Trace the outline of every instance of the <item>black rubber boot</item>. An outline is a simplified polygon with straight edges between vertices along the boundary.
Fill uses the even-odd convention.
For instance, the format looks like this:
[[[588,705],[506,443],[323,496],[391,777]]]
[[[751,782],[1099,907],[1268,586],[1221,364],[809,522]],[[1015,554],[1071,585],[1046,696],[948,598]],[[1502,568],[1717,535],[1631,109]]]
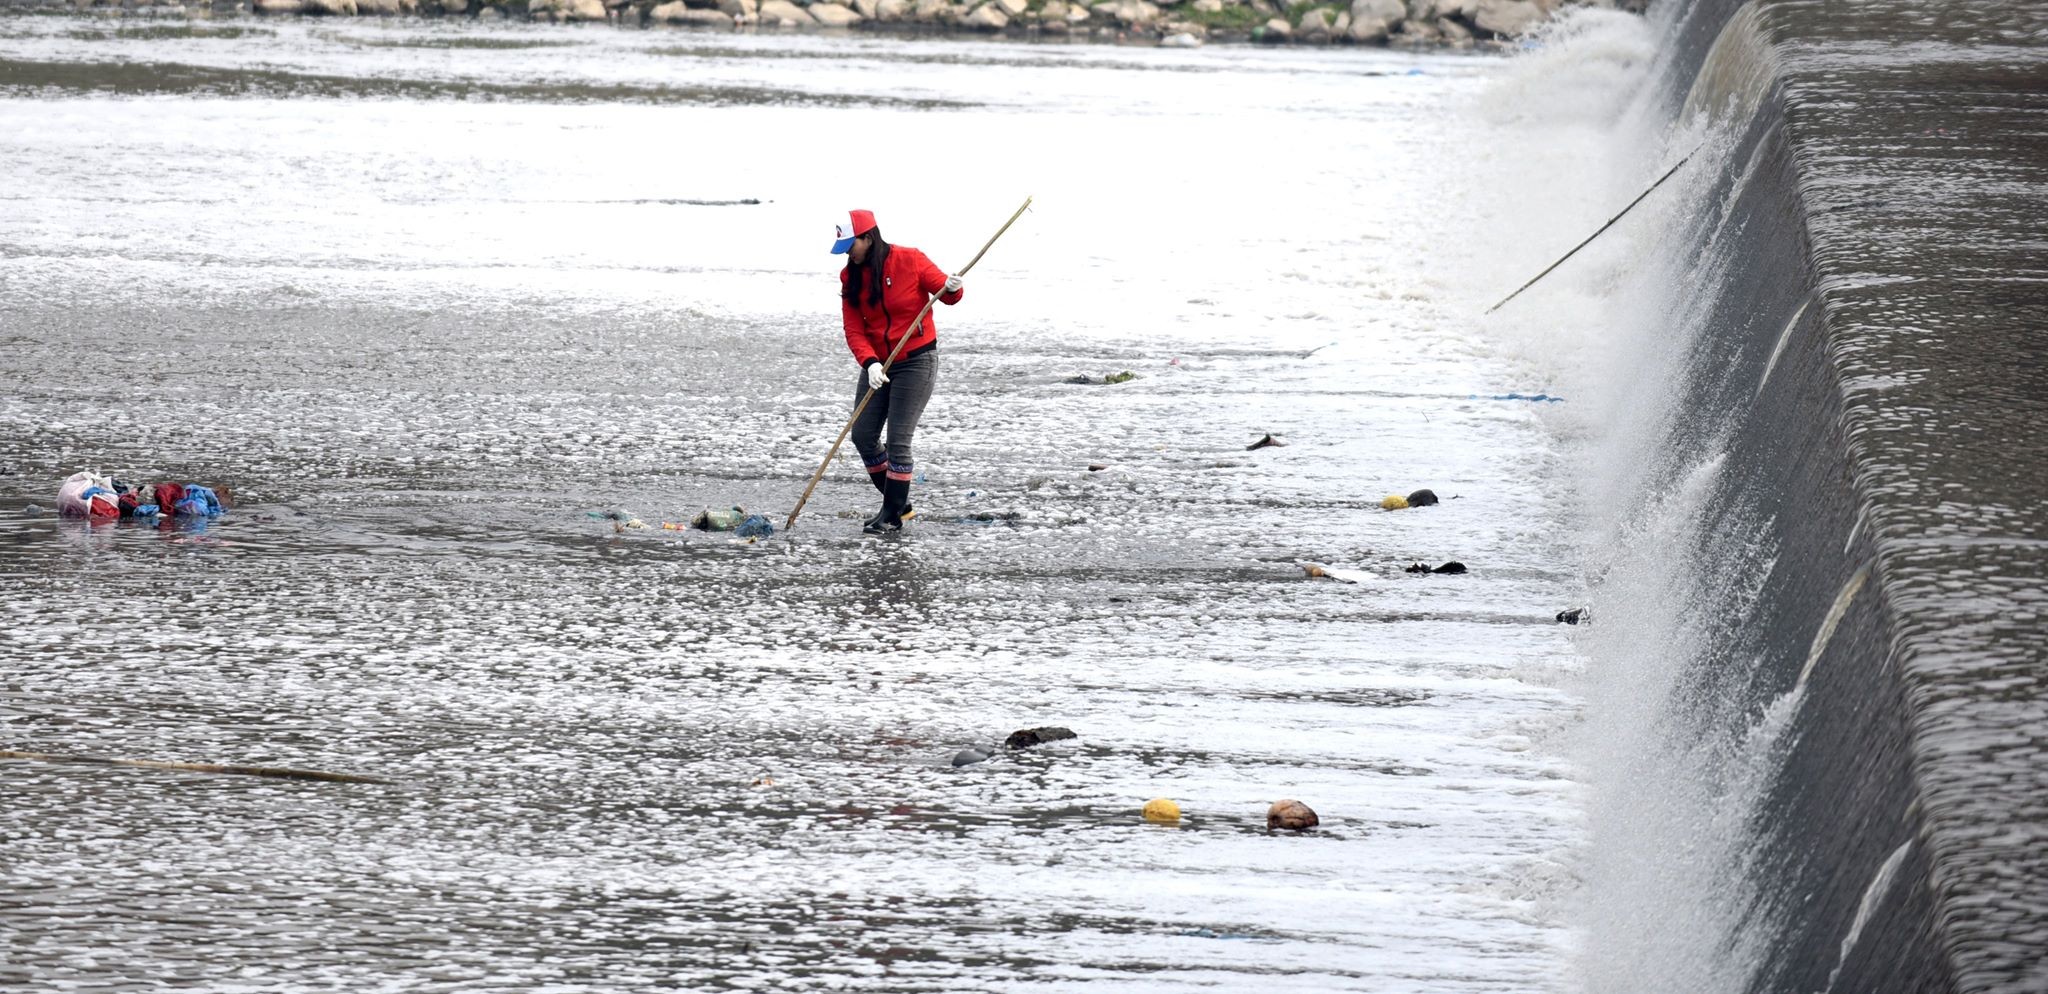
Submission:
[[[874,515],[864,521],[864,528],[874,525],[881,521],[887,513],[888,507],[888,489],[886,477],[886,470],[869,472],[869,476],[876,487],[884,496],[884,507]],[[906,503],[898,517],[899,521],[906,520],[914,516],[914,509]]]
[[[864,532],[871,534],[882,534],[901,531],[904,519],[912,513],[908,500],[910,482],[906,480],[885,480],[884,505],[880,514],[864,526]]]
[[[864,521],[864,530],[869,526],[873,525],[882,518],[886,510],[886,497],[887,493],[886,476],[886,469],[882,470],[871,470],[868,474],[875,487],[885,498],[884,507]]]

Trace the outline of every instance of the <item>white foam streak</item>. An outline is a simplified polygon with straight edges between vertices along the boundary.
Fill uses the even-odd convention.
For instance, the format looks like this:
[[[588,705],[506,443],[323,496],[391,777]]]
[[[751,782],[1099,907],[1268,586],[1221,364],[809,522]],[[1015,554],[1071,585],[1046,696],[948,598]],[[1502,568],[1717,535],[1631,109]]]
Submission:
[[[1830,608],[1814,638],[1798,678],[1797,686],[1803,689],[1824,652],[1840,622],[1868,579],[1871,567],[1867,563],[1847,581]]]
[[[1792,335],[1803,318],[1811,302],[1810,298],[1803,302],[1786,324],[1779,336],[1758,382],[1756,393],[1760,396],[1769,381],[1770,376]]]
[[[1849,931],[1842,941],[1837,966],[1831,971],[1826,991],[1832,992],[1848,957],[1860,939],[1861,933],[1890,889],[1897,872],[1914,845],[1911,839],[1897,847],[1882,864],[1863,894]]]

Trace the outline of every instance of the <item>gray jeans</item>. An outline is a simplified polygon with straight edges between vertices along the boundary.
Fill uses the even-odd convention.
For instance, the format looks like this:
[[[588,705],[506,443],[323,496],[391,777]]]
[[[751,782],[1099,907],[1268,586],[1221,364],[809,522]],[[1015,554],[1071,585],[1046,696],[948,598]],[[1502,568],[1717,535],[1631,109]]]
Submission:
[[[889,382],[883,386],[854,423],[851,438],[867,470],[872,473],[884,468],[901,479],[909,479],[913,471],[912,438],[918,422],[933,392],[937,374],[937,350],[932,350],[908,359],[899,360],[888,369]],[[866,371],[864,367],[855,391],[855,406],[867,392]],[[885,421],[887,430],[886,448],[880,443]]]

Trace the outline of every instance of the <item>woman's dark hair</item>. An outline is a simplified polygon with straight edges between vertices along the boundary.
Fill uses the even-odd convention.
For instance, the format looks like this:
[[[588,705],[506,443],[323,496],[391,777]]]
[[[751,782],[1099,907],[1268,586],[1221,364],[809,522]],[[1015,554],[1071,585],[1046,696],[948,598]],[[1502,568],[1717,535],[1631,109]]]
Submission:
[[[864,233],[872,239],[864,263],[853,263],[850,253],[847,268],[847,277],[842,293],[844,300],[858,307],[866,297],[878,303],[883,299],[883,273],[890,248],[877,226]]]

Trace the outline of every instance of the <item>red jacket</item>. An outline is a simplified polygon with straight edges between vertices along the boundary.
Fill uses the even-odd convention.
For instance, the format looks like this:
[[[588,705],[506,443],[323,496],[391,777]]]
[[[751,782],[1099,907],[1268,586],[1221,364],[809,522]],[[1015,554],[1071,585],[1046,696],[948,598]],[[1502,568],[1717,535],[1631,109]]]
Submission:
[[[936,346],[935,320],[927,313],[921,326],[914,330],[909,327],[930,296],[940,292],[948,276],[915,247],[891,246],[883,268],[884,283],[883,298],[879,303],[865,297],[857,308],[842,296],[850,267],[841,270],[842,306],[846,341],[857,362],[862,366],[885,359],[907,332],[912,336],[897,356],[898,361]],[[964,289],[949,295],[939,295],[938,300],[951,306],[964,297]]]

